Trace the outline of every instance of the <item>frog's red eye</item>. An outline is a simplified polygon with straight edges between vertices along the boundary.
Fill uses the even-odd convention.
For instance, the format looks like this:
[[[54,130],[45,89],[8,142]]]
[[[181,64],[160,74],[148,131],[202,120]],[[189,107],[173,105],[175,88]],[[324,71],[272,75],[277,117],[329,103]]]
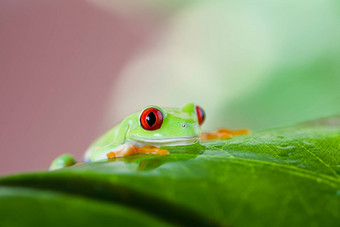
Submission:
[[[140,117],[140,123],[142,127],[146,130],[156,130],[160,128],[162,124],[163,120],[163,115],[161,111],[159,109],[155,108],[146,108],[142,113]]]
[[[202,125],[205,119],[205,113],[203,109],[199,106],[196,106],[196,111],[198,119],[199,126],[200,125]]]

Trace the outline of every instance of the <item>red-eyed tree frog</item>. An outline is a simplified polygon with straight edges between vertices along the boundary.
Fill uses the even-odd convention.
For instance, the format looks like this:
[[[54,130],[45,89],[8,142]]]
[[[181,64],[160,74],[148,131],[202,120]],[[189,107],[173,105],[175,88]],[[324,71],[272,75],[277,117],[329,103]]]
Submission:
[[[84,158],[84,162],[92,162],[139,154],[149,154],[168,155],[169,151],[159,147],[169,146],[190,145],[198,143],[202,140],[221,139],[225,139],[237,135],[247,134],[248,130],[245,129],[232,131],[227,129],[221,129],[215,132],[205,133],[201,133],[200,127],[203,123],[206,115],[203,109],[199,106],[189,103],[180,108],[161,108],[157,106],[149,106],[140,111],[133,113],[127,117],[117,125],[103,135],[90,146],[85,153]],[[50,166],[50,170],[58,169],[76,164],[75,158],[69,154],[64,154],[55,159]]]

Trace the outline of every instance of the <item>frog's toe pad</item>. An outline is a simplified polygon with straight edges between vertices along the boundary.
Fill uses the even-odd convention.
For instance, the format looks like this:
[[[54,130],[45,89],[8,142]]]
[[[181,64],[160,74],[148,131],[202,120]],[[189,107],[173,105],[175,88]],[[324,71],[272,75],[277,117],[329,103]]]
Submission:
[[[70,154],[63,154],[55,159],[52,163],[49,169],[50,170],[54,170],[70,166],[74,165],[76,162],[75,158]]]
[[[141,154],[151,154],[164,155],[168,155],[169,153],[169,151],[164,149],[162,149],[152,146],[147,146],[139,147],[132,145],[128,146],[125,146],[120,150],[110,152],[107,154],[107,158],[125,157],[126,156]]]
[[[207,140],[226,139],[228,139],[234,136],[249,134],[250,131],[247,129],[233,130],[222,128],[224,129],[220,129],[214,132],[206,132],[201,134],[201,139],[202,141]]]

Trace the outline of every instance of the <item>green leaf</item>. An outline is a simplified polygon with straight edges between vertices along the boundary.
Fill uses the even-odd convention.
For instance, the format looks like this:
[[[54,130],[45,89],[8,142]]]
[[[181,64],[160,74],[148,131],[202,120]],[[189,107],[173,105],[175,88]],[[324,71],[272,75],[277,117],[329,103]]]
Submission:
[[[115,226],[129,226],[133,225],[144,226],[156,226],[163,225],[167,226],[167,224],[161,221],[147,215],[142,212],[126,207],[122,205],[113,203],[109,204],[91,199],[83,198],[76,196],[70,196],[59,193],[32,189],[4,187],[0,188],[0,198],[1,204],[0,208],[1,218],[1,226],[36,226],[40,224],[42,226],[87,226],[92,223],[96,226],[102,226],[106,225]],[[132,220],[131,216],[135,217]]]
[[[23,216],[21,220],[29,219],[31,224],[39,222],[40,214],[30,207],[44,207],[45,213],[44,221],[51,222],[58,217],[66,223],[74,221],[68,211],[75,210],[77,219],[83,214],[87,223],[95,224],[97,219],[106,220],[112,215],[112,219],[125,220],[129,216],[138,223],[149,225],[160,224],[238,226],[336,226],[340,221],[340,116],[285,128],[261,131],[223,141],[212,141],[204,143],[200,151],[186,153],[174,151],[168,156],[141,155],[70,167],[55,171],[15,175],[0,179],[0,195],[1,213],[8,207],[13,207],[5,214],[13,220],[17,212],[27,212],[29,217]],[[61,215],[56,214],[57,208],[66,210]],[[15,210],[13,204],[19,204]],[[13,195],[7,196],[10,190]],[[125,212],[117,212],[122,208]]]

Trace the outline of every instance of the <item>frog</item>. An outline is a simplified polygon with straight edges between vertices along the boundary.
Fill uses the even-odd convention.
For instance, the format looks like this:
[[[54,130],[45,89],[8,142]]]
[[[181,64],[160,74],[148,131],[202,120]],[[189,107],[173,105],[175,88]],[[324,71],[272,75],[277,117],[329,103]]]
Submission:
[[[162,155],[167,155],[171,154],[168,150],[163,148],[164,147],[193,145],[205,140],[224,139],[230,138],[234,136],[246,134],[250,131],[246,129],[238,130],[220,129],[213,132],[201,133],[201,127],[205,120],[206,114],[202,107],[193,103],[189,103],[179,108],[167,107],[161,107],[153,105],[148,106],[128,116],[93,142],[85,152],[83,159],[85,163],[125,157],[131,155],[147,154]],[[50,166],[50,170],[54,170],[78,164],[75,159],[71,154],[63,154],[55,159]]]

